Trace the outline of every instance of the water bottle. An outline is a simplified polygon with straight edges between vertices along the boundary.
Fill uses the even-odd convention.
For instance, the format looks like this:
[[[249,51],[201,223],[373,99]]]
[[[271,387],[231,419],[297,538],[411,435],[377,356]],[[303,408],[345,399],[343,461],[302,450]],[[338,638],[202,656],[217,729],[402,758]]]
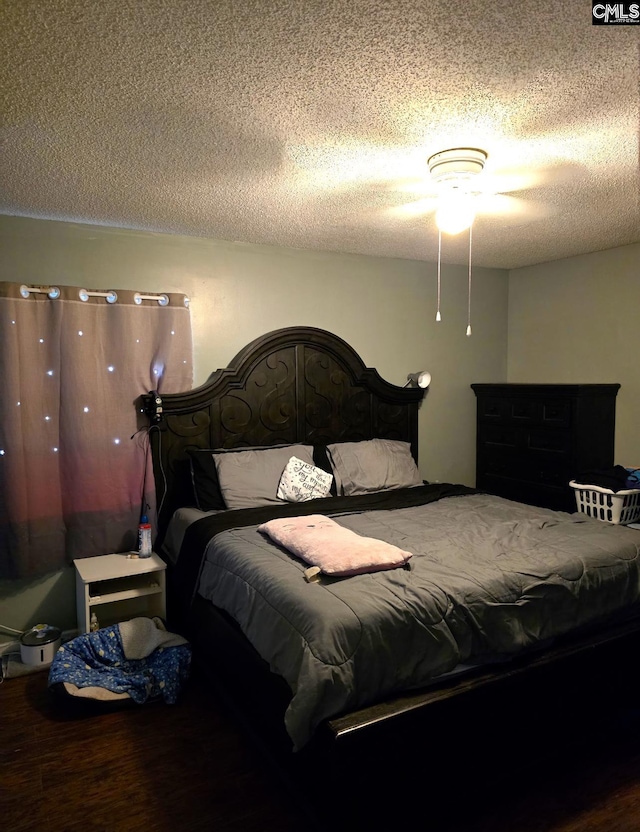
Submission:
[[[150,557],[152,553],[151,524],[150,524],[146,515],[142,515],[138,529],[139,551],[139,557],[142,558]]]

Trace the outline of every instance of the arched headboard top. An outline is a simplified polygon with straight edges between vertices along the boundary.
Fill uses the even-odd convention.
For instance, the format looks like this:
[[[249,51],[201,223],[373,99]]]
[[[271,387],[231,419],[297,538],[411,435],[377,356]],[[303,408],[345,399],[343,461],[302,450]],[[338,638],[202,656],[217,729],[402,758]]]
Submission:
[[[321,444],[377,438],[398,439],[409,442],[417,461],[418,407],[425,390],[394,385],[384,380],[375,369],[366,367],[361,358],[346,341],[325,330],[309,327],[290,327],[270,332],[252,341],[237,354],[228,367],[213,372],[204,384],[190,391],[162,395],[162,418],[150,435],[159,501],[163,504],[158,526],[163,529],[176,507],[193,503],[188,455],[189,448],[232,448],[294,443]],[[154,411],[151,395],[143,397],[146,411]]]

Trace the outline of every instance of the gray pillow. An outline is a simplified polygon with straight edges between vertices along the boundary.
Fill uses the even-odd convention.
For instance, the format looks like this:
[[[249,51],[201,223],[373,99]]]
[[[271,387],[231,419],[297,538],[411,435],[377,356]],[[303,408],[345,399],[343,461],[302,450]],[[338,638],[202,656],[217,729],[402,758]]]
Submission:
[[[292,455],[313,466],[313,445],[289,445],[258,449],[254,449],[231,452],[213,452],[220,489],[227,509],[246,508],[283,503],[277,496],[278,485],[283,472]]]
[[[409,443],[397,440],[374,439],[357,442],[331,444],[326,447],[333,469],[339,495],[349,496],[416,486],[424,484],[412,455]]]

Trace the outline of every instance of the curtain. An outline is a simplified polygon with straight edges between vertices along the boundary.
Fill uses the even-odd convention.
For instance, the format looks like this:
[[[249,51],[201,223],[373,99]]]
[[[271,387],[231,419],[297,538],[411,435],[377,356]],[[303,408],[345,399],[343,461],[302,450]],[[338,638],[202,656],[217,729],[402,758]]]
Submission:
[[[146,509],[153,518],[155,489],[145,426],[148,420],[141,414],[139,397],[148,391],[177,392],[192,388],[192,340],[188,300],[180,294],[149,296],[131,291],[86,292],[74,287],[47,287],[33,293],[17,284],[0,282],[0,578],[33,578],[69,564],[72,559],[136,548],[139,517]]]

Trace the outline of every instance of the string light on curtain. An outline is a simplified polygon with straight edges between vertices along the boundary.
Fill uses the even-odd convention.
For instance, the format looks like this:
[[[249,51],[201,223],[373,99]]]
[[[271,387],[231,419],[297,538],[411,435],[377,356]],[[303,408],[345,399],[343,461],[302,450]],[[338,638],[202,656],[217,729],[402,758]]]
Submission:
[[[433,154],[428,160],[429,172],[439,188],[438,205],[435,217],[438,233],[437,294],[436,321],[441,321],[441,270],[442,232],[453,235],[469,229],[469,236],[467,336],[472,335],[471,322],[472,245],[472,227],[475,216],[475,204],[478,191],[474,185],[475,177],[482,172],[487,156],[485,151],[475,148],[454,148]]]

